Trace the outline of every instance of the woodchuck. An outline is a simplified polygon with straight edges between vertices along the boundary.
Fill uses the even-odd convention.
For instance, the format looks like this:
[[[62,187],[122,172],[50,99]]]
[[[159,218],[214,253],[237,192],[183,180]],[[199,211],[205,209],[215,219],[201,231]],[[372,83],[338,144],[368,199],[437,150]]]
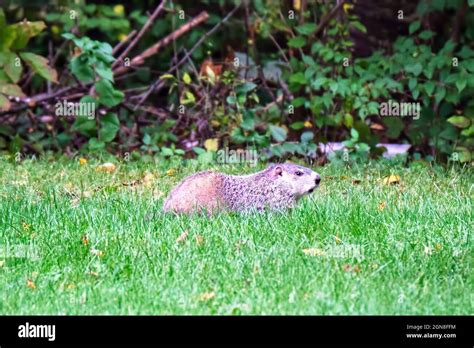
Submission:
[[[294,206],[301,197],[312,192],[319,184],[321,179],[319,174],[306,167],[288,163],[284,164],[273,164],[261,171],[253,174],[237,176],[209,171],[196,173],[183,179],[171,192],[166,200],[163,208],[164,212],[187,213],[204,210],[211,214],[218,210],[237,211],[242,212],[255,210],[262,211],[266,209],[275,210],[283,210]]]

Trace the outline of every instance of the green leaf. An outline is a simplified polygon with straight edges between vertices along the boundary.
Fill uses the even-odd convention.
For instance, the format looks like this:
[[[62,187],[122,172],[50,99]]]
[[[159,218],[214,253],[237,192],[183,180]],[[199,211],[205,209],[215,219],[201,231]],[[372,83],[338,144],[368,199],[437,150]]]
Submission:
[[[295,28],[297,32],[303,35],[308,36],[312,34],[316,29],[316,27],[317,27],[315,23],[305,23],[305,24],[298,26]]]
[[[436,103],[440,103],[444,98],[446,94],[446,88],[443,86],[438,86],[437,91],[435,95],[435,99]]]
[[[184,83],[189,85],[190,84],[192,80],[190,76],[186,71],[183,75],[183,81]]]
[[[12,44],[11,43],[10,49],[15,51],[23,49],[27,45],[29,40],[33,37],[37,35],[47,27],[43,21],[37,21],[33,22],[27,21],[23,21],[18,23],[10,25],[9,28],[15,31],[16,37]]]
[[[300,84],[304,85],[307,84],[307,81],[303,72],[298,72],[296,73],[291,75],[289,79],[290,83],[296,84]]]
[[[313,140],[314,136],[314,133],[310,131],[306,131],[308,132],[303,132],[301,136],[301,142],[306,143],[308,143]]]
[[[95,88],[99,97],[99,102],[108,107],[113,107],[121,103],[124,97],[124,93],[115,89],[110,81],[102,79],[95,84]]]
[[[421,72],[423,68],[422,64],[421,63],[417,63],[415,64],[406,66],[405,69],[406,71],[415,75],[416,76],[418,76]]]
[[[409,33],[410,35],[417,31],[420,28],[421,24],[420,20],[418,20],[413,22],[412,22],[409,27]]]
[[[272,125],[270,125],[270,129],[272,136],[276,142],[281,142],[285,141],[287,136],[287,132],[284,128]]]
[[[402,120],[400,118],[392,117],[384,117],[382,121],[382,122],[386,127],[387,128],[385,134],[391,139],[398,139],[400,135],[404,128],[404,124]]]
[[[304,37],[300,36],[296,36],[288,41],[288,46],[294,48],[300,48],[305,46],[306,44],[306,40]]]
[[[429,30],[424,30],[426,31],[422,31],[418,36],[423,40],[427,40],[433,37],[435,33],[434,32]]]
[[[34,71],[47,80],[52,81],[50,82],[58,83],[58,78],[56,70],[52,68],[48,65],[49,63],[48,59],[36,54],[27,52],[20,52],[20,56],[31,68]]]
[[[4,94],[8,96],[19,97],[25,97],[25,95],[19,86],[15,84],[0,84],[0,93]]]
[[[23,67],[19,58],[15,53],[11,52],[0,52],[0,68],[2,65],[6,74],[13,83],[17,83],[20,78],[22,73]]]
[[[92,67],[89,63],[86,54],[82,54],[73,58],[70,63],[70,68],[72,73],[76,76],[79,81],[86,83],[93,81],[94,77],[94,71]]]
[[[14,42],[17,36],[17,34],[15,30],[12,26],[8,26],[2,30],[4,31],[0,33],[0,51],[4,51],[9,50],[12,45]]]
[[[452,116],[446,120],[448,121],[448,122],[459,128],[467,128],[469,125],[470,127],[471,122],[467,117],[463,116]]]
[[[304,128],[304,122],[298,121],[299,122],[295,122],[291,124],[290,123],[290,128],[294,129],[295,130],[299,130],[303,128]]]
[[[89,139],[89,141],[88,145],[90,151],[94,151],[101,150],[105,147],[105,143],[101,141],[99,141],[96,137]]]
[[[455,83],[457,88],[460,94],[463,91],[467,84],[467,78],[466,80],[465,76],[461,76]]]
[[[426,94],[427,92],[428,96],[430,96],[432,95],[436,86],[436,84],[432,81],[427,81],[423,86],[425,90]]]
[[[409,80],[408,85],[410,89],[411,91],[412,89],[412,92],[417,85],[417,80],[414,78],[413,78]]]
[[[85,117],[76,117],[74,124],[73,122],[72,130],[75,131],[79,132],[79,133],[88,137],[94,136],[96,133],[96,121],[93,119],[89,119]]]
[[[118,118],[116,114],[115,113],[111,113],[109,112],[100,119],[102,126],[99,131],[99,139],[104,142],[107,143],[112,141],[116,136],[120,128],[120,123]]]
[[[11,108],[11,104],[8,98],[3,95],[0,94],[0,111],[7,111]]]
[[[350,134],[351,132],[351,137],[356,140],[360,139],[359,138],[359,133],[355,128],[351,128]]]
[[[351,26],[363,33],[367,33],[367,28],[361,22],[357,21],[354,21],[350,23]]]

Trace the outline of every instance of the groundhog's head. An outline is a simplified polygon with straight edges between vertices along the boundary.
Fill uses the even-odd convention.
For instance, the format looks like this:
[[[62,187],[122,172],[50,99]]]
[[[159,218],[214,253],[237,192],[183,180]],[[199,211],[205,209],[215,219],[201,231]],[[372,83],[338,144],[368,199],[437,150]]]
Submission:
[[[298,198],[306,194],[312,193],[316,187],[318,187],[321,180],[320,175],[308,168],[299,165],[284,163],[286,164],[274,164],[269,166],[268,171],[274,180],[278,180],[286,188]]]

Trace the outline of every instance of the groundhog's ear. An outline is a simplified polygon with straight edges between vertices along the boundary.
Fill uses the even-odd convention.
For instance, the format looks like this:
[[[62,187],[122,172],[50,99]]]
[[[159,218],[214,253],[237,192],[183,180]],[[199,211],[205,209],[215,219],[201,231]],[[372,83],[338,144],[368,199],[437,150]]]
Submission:
[[[282,167],[277,165],[278,166],[275,166],[273,171],[274,171],[275,176],[281,176],[283,171]]]

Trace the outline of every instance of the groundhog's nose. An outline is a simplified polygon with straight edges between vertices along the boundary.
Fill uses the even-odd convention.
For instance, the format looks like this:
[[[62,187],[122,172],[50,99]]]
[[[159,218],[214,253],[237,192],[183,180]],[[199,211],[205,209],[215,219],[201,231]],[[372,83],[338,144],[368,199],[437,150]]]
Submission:
[[[316,178],[315,181],[316,185],[320,185],[319,184],[321,180],[321,178],[319,174],[316,174]]]

